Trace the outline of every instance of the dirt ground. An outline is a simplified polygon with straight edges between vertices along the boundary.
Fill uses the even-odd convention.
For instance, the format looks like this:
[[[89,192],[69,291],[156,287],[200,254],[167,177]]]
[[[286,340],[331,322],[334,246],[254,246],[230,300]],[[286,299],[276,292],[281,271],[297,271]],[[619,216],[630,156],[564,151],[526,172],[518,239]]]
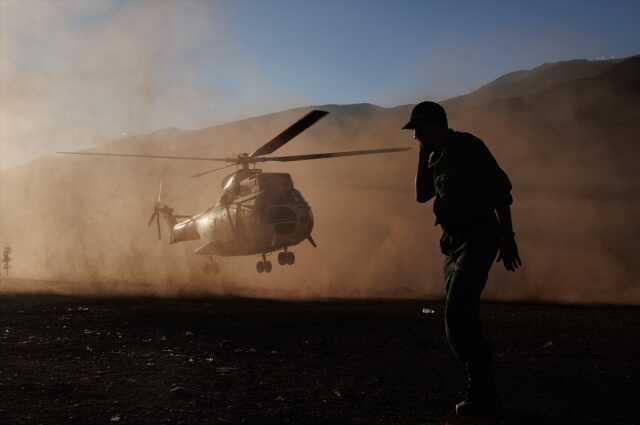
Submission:
[[[1,295],[0,300],[0,424],[412,424],[479,423],[455,420],[450,411],[464,390],[463,373],[450,354],[443,335],[442,304],[428,301],[352,301],[286,302],[225,298],[178,299],[94,298],[46,295]],[[638,401],[640,307],[592,307],[485,303],[482,313],[496,352],[497,378],[506,410],[500,424],[639,424]]]

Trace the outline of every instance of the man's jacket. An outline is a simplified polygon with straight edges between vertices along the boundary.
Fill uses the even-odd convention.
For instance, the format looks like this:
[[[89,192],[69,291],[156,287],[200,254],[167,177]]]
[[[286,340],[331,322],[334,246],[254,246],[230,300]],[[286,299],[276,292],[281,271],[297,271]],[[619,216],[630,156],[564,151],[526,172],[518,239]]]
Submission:
[[[450,130],[446,143],[437,149],[427,159],[428,153],[421,151],[416,179],[417,201],[423,203],[435,197],[434,210],[436,217],[436,224],[440,224],[447,233],[466,233],[475,226],[486,225],[488,220],[495,221],[495,208],[512,205],[511,183],[507,175],[498,165],[492,154],[480,139],[468,133],[461,133]]]

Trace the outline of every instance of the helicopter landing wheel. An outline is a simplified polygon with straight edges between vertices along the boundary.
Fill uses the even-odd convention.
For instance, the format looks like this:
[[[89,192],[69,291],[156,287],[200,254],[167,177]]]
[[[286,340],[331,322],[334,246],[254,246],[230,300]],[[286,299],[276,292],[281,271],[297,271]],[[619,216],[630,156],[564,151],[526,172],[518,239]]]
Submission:
[[[293,252],[287,252],[286,255],[286,263],[289,265],[293,265],[295,262],[295,256]]]
[[[270,273],[272,270],[272,263],[269,261],[265,261],[264,264],[264,270],[266,273]]]
[[[295,263],[295,256],[293,252],[287,251],[283,251],[285,252],[280,252],[278,255],[278,263],[281,265],[291,265]]]
[[[258,273],[263,273],[265,270],[265,263],[262,261],[258,261],[256,265],[256,269]]]

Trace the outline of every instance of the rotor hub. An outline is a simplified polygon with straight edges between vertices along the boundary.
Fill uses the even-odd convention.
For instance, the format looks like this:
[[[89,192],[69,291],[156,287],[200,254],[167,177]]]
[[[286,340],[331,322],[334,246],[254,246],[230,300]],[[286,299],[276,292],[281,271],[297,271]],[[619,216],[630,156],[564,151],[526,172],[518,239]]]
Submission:
[[[255,166],[256,160],[246,153],[243,153],[238,155],[236,164],[240,166],[242,170],[243,169],[249,169],[252,164]]]

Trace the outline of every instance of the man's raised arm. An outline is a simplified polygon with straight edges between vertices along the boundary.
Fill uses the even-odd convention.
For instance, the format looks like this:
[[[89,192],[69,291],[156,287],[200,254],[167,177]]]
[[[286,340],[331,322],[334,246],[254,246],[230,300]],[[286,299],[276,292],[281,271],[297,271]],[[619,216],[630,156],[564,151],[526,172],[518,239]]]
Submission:
[[[415,182],[416,186],[416,194],[417,202],[424,203],[428,201],[435,196],[435,192],[431,170],[428,165],[429,155],[430,153],[421,146],[419,154],[419,160]]]

